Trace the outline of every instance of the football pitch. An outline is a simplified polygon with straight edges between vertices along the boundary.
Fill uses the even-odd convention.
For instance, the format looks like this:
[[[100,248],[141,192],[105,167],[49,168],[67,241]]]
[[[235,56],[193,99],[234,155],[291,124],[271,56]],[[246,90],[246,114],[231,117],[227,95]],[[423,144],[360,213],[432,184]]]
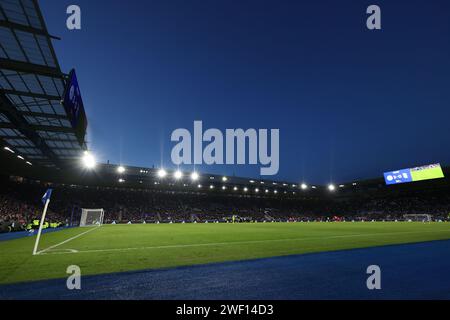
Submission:
[[[0,242],[0,284],[32,281],[67,277],[66,270],[69,265],[76,265],[80,267],[83,275],[90,275],[138,270],[166,268],[218,262],[233,261],[367,247],[450,239],[450,223],[390,222],[347,222],[345,223],[259,223],[237,224],[160,224],[106,225],[99,227],[73,228],[51,233],[43,234],[39,248],[40,255],[32,256],[32,251],[35,237],[31,236],[14,240]]]

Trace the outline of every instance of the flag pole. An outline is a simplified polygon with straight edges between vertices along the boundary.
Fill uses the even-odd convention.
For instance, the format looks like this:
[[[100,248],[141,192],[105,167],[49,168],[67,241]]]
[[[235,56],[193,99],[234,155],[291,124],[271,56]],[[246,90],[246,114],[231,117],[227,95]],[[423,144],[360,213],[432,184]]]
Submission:
[[[40,239],[41,234],[47,210],[50,201],[49,197],[46,201],[45,205],[41,219],[35,244],[34,246],[33,255],[36,255],[37,253],[38,246]]]

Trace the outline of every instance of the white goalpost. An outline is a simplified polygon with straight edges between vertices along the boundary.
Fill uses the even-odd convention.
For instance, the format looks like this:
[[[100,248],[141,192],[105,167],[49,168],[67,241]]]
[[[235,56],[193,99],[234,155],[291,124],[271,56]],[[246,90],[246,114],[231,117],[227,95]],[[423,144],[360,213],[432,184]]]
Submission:
[[[96,226],[100,226],[103,224],[104,214],[104,210],[102,209],[87,209],[83,208],[82,211],[79,227],[83,227]]]
[[[416,221],[427,222],[431,222],[432,220],[432,216],[429,214],[406,214],[403,216],[406,220],[411,221]]]

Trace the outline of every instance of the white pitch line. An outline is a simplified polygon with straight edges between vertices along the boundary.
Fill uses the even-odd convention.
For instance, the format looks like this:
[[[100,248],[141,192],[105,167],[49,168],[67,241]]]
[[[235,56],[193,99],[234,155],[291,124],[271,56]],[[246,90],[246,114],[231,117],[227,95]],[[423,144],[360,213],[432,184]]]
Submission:
[[[73,252],[58,252],[44,253],[47,254],[67,254],[90,253],[109,252],[143,250],[159,249],[182,248],[192,247],[215,246],[230,245],[249,244],[260,243],[273,242],[296,241],[323,240],[341,238],[361,237],[374,236],[396,235],[401,234],[415,234],[443,232],[450,232],[450,229],[446,229],[444,230],[434,230],[410,232],[401,232],[383,233],[361,234],[356,234],[342,235],[327,237],[294,238],[278,239],[256,240],[245,241],[229,242],[208,243],[200,244],[171,245],[159,246],[137,247],[122,248],[100,249],[96,249],[81,251],[74,250]],[[46,251],[52,248],[47,248]]]
[[[82,233],[68,239],[55,245],[49,247],[40,251],[37,253],[38,255],[55,248],[67,243],[88,233],[98,229],[101,226],[97,226],[97,227],[90,229]],[[72,253],[76,253],[74,252],[69,252]]]

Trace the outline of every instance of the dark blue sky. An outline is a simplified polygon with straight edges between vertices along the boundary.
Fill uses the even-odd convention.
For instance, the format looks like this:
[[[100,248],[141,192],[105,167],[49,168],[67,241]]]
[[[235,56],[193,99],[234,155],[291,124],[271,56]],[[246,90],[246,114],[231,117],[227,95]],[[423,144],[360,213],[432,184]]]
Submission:
[[[170,133],[177,128],[192,128],[194,120],[203,120],[204,128],[280,128],[280,170],[275,179],[315,183],[340,182],[381,176],[384,171],[437,162],[450,164],[450,1],[393,1],[318,0],[304,1],[193,1],[171,1],[41,0],[40,4],[50,32],[63,39],[54,43],[63,70],[68,72],[72,67],[76,68],[89,121],[88,136],[89,146],[101,160],[130,165],[172,167],[170,157]],[[198,168],[202,172],[258,177],[259,166],[215,166]],[[66,6],[77,3],[82,9],[82,31],[70,31],[65,28]],[[366,7],[377,3],[382,9],[382,31],[369,31],[366,27]]]

